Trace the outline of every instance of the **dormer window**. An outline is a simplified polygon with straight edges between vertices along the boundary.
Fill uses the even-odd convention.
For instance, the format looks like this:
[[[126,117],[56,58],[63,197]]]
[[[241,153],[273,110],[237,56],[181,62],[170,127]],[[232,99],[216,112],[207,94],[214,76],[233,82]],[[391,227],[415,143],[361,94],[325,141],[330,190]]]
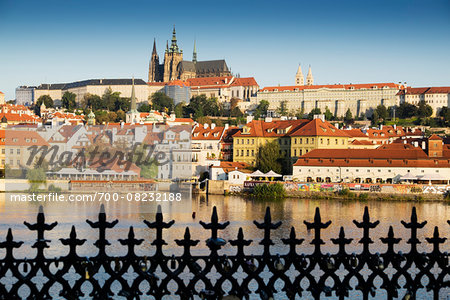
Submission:
[[[194,137],[197,137],[198,136],[198,132],[195,132],[194,135]]]
[[[207,132],[203,134],[205,136],[203,137],[208,137],[209,133],[210,132]]]
[[[215,134],[214,132],[214,137],[217,137],[218,135],[217,131]]]
[[[273,130],[273,128],[270,128],[266,130],[268,131],[266,132],[271,133]]]

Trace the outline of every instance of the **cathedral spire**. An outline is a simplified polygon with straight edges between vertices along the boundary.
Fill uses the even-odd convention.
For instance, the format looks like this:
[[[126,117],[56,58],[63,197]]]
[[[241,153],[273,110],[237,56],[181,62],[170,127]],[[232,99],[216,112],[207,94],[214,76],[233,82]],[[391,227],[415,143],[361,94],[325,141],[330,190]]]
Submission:
[[[192,60],[195,64],[197,61],[197,57],[196,46],[196,42],[194,39],[194,45],[193,54],[193,58]]]
[[[314,84],[314,80],[311,69],[311,65],[310,64],[306,80],[306,84],[308,85],[312,85]]]
[[[295,78],[295,84],[298,85],[304,85],[304,77],[301,69],[301,65],[299,63],[298,68]]]
[[[177,40],[176,35],[175,25],[174,24],[172,39],[171,41],[170,52],[178,53],[180,52],[179,48],[177,44]]]
[[[136,102],[135,91],[134,81],[134,77],[133,75],[132,82],[132,86],[131,97],[131,101],[130,112],[132,112],[132,113],[137,111],[136,106],[137,106]]]
[[[153,48],[152,55],[156,55],[157,54],[156,47],[156,39],[154,39]]]

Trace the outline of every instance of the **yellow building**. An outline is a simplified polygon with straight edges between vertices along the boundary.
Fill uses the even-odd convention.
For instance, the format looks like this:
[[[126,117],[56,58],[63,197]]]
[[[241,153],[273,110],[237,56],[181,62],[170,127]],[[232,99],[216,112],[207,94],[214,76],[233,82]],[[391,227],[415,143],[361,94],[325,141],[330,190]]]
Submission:
[[[309,152],[314,149],[347,149],[349,146],[349,135],[344,131],[337,128],[330,123],[320,118],[316,118],[306,124],[290,134],[291,144],[291,156],[293,164],[300,156]]]
[[[298,157],[314,149],[330,148],[339,149],[343,149],[348,148],[348,141],[349,135],[338,129],[328,122],[324,121],[319,118],[312,120],[280,120],[272,121],[269,117],[264,120],[254,120],[246,124],[240,131],[233,135],[233,161],[238,162],[244,162],[254,167],[259,147],[269,142],[276,141],[279,143],[281,153],[286,157],[291,157],[291,163],[296,161]]]

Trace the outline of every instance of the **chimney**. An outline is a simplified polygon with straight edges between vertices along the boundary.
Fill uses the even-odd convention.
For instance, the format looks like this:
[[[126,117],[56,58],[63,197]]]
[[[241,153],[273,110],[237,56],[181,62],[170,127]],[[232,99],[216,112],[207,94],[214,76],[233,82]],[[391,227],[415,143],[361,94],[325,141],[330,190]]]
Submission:
[[[204,126],[203,124],[204,129],[207,129],[209,125],[208,123],[204,123]]]
[[[381,129],[379,130],[383,130],[383,124],[380,124],[379,128]]]
[[[268,123],[272,122],[272,117],[266,117],[265,120],[266,123]]]
[[[422,141],[422,149],[425,150],[426,150],[426,142],[424,141]]]
[[[418,141],[415,141],[414,144],[415,147],[418,147]]]
[[[124,127],[124,123],[123,120],[120,124],[121,129],[125,128]]]
[[[225,124],[225,130],[229,129],[229,124],[227,124],[229,123]]]
[[[335,123],[335,126],[338,130],[339,128],[339,123]]]
[[[212,122],[211,127],[212,130],[215,129],[216,125],[217,124],[213,123]]]
[[[393,125],[394,130],[398,129],[397,128],[396,124]]]
[[[247,116],[246,122],[249,123],[253,121],[253,116],[249,115],[250,116]]]

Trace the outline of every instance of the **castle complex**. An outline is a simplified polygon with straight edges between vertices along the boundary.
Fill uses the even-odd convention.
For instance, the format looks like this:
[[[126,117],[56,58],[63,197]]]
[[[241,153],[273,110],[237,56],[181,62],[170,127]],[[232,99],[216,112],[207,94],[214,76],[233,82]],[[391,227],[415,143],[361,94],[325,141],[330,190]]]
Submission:
[[[159,63],[159,57],[156,50],[156,42],[154,41],[153,49],[149,67],[149,71],[148,82],[166,82],[179,79],[183,81],[190,78],[209,77],[230,76],[231,74],[225,61],[224,60],[197,61],[197,56],[196,47],[194,41],[194,47],[192,61],[183,60],[183,51],[177,44],[176,32],[174,26],[170,48],[168,42],[166,45],[166,49],[164,55],[164,60],[162,64]]]

